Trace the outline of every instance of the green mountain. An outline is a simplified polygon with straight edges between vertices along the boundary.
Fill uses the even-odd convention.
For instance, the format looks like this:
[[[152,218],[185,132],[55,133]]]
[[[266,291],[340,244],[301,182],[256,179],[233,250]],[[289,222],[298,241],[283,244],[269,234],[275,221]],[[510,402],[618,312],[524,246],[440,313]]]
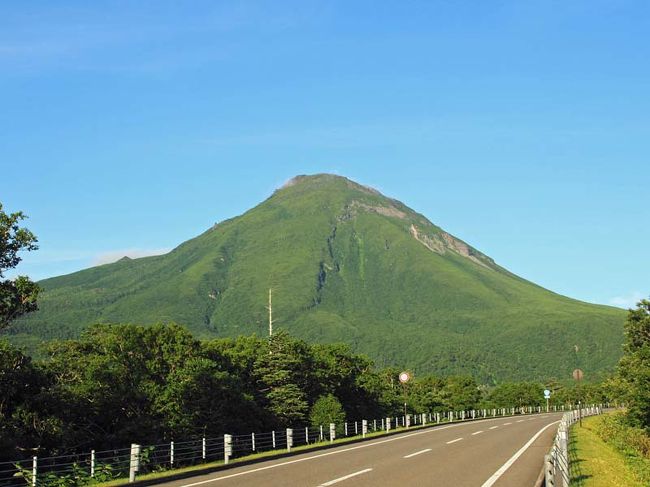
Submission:
[[[268,290],[272,287],[274,326],[313,343],[343,341],[374,358],[379,365],[409,368],[416,373],[432,372],[443,374],[470,373],[487,382],[506,379],[567,378],[578,365],[591,377],[613,367],[620,355],[624,310],[584,303],[554,293],[514,275],[471,246],[444,231],[398,201],[337,175],[297,176],[261,204],[240,216],[217,224],[203,234],[184,243],[166,255],[123,260],[40,282],[44,288],[39,311],[20,320],[10,331],[13,341],[31,346],[42,340],[77,336],[84,327],[97,322],[151,323],[173,321],[186,325],[196,336],[205,337],[268,333]]]

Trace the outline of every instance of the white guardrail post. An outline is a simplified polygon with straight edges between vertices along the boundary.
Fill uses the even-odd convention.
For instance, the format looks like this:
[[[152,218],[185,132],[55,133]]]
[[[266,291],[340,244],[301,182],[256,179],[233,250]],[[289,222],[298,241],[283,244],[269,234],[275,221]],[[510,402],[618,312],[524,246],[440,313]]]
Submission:
[[[140,445],[136,444],[131,444],[130,459],[129,478],[129,482],[131,483],[135,482],[136,474],[139,470]]]
[[[286,431],[286,435],[287,451],[290,452],[293,445],[293,429],[287,427]]]
[[[224,434],[224,464],[228,464],[229,460],[232,455],[232,436],[228,434]]]

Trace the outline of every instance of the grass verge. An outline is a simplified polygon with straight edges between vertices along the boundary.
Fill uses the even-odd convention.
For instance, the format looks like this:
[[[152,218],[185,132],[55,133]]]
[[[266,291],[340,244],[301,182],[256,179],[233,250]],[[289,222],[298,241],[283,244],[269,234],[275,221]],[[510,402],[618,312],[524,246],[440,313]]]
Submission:
[[[639,466],[639,462],[647,462],[647,467],[650,468],[650,460],[630,457],[630,452],[622,452],[615,445],[606,443],[601,436],[606,429],[612,415],[606,415],[583,419],[583,427],[576,424],[571,429],[569,452],[571,463],[572,486],[585,487],[643,487],[648,485],[648,479]]]

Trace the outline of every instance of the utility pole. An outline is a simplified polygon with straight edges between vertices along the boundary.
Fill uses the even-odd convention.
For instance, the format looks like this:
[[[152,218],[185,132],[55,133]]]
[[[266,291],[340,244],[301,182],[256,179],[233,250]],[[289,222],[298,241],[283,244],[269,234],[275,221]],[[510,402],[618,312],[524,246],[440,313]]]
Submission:
[[[273,328],[272,309],[272,288],[269,288],[269,300],[268,304],[269,318],[269,336],[272,336],[273,332]]]

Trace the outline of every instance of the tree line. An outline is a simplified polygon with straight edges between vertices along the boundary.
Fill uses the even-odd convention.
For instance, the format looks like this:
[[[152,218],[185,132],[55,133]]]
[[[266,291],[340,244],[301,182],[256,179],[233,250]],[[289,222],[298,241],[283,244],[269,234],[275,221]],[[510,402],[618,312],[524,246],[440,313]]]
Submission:
[[[215,437],[225,433],[239,434],[312,424],[316,425],[403,415],[405,401],[408,413],[430,412],[544,404],[543,390],[546,385],[539,383],[506,383],[491,389],[481,386],[472,377],[458,376],[444,377],[422,376],[402,386],[395,368],[377,369],[367,357],[353,353],[346,344],[308,344],[281,331],[268,338],[244,336],[233,339],[196,340],[184,327],[174,324],[147,326],[93,325],[78,339],[53,342],[47,345],[47,358],[37,362],[4,340],[0,341],[0,451],[5,458],[125,447],[133,442],[145,444],[202,437]],[[554,403],[608,400],[607,391],[600,386],[588,385],[575,389],[555,384]]]

